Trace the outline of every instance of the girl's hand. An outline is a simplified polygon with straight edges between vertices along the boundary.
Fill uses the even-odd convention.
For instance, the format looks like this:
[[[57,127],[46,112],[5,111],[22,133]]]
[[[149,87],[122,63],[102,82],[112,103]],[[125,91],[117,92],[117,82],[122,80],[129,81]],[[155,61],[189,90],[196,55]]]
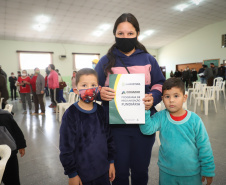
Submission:
[[[72,178],[69,178],[69,185],[82,185],[82,182],[79,176],[78,175]]]
[[[115,94],[115,93],[114,89],[112,89],[108,87],[102,87],[100,91],[100,95],[102,100],[106,101],[110,101],[114,98]]]
[[[213,181],[213,177],[208,177],[202,176],[202,182],[204,182],[206,178],[207,184],[205,185],[210,185]]]
[[[111,163],[109,169],[109,179],[111,182],[114,181],[115,177],[115,168],[114,163]]]
[[[153,94],[145,94],[145,98],[141,99],[144,101],[145,106],[145,110],[149,110],[153,105],[154,99],[152,95]]]

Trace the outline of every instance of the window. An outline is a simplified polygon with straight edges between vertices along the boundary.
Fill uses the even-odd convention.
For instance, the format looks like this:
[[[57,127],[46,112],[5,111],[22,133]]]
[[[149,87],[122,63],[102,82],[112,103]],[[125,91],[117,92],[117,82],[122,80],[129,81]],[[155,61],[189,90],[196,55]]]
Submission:
[[[96,59],[99,60],[100,56],[100,54],[95,53],[91,54],[93,53],[71,53],[73,54],[74,64],[74,69],[78,70],[77,71],[83,68],[95,68],[96,64],[96,63],[92,61]]]
[[[52,63],[52,56],[53,52],[37,52],[21,51],[17,51],[17,52],[19,56],[19,68],[20,70],[27,69],[25,70],[33,69],[37,67],[40,69],[44,69],[49,66],[48,65]]]

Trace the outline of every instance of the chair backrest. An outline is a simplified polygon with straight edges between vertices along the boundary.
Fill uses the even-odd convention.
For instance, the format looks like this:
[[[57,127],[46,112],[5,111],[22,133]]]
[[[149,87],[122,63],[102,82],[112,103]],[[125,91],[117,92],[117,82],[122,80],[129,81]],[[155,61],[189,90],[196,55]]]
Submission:
[[[13,105],[11,104],[6,104],[4,110],[6,110],[11,113],[12,111]]]
[[[1,182],[5,169],[7,162],[11,154],[11,150],[9,146],[7,145],[0,145],[0,158],[1,156],[0,165],[0,182]]]
[[[207,99],[215,99],[215,87],[211,86],[206,86],[205,89],[206,91],[204,97]]]
[[[225,85],[225,81],[220,81],[222,82],[216,82],[215,88],[217,89],[215,90],[221,90],[222,91],[223,90]]]
[[[77,95],[73,92],[70,92],[69,94],[68,103],[74,103],[75,101],[75,95]]]
[[[195,89],[197,84],[202,84],[199,82],[193,82],[193,88]]]
[[[221,77],[216,77],[218,78],[214,78],[214,80],[213,85],[216,86],[216,83],[219,82],[223,82],[223,78]]]

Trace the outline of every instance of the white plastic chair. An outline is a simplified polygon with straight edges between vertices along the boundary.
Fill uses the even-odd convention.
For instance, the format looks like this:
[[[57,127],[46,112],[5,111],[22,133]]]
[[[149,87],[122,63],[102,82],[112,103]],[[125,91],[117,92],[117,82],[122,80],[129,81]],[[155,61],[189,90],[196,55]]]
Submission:
[[[194,98],[203,96],[203,92],[205,92],[203,90],[206,86],[206,84],[196,84],[196,86],[193,92],[191,92],[190,97],[190,106],[191,104],[191,99]],[[199,104],[200,106],[200,103]]]
[[[13,108],[13,105],[11,104],[6,104],[5,108],[3,109],[11,113]]]
[[[65,95],[66,99],[67,100],[68,100],[70,91],[70,87],[67,85],[64,89],[63,94]]]
[[[207,86],[206,85],[205,90],[204,96],[200,97],[196,97],[195,99],[194,112],[196,112],[196,109],[197,101],[199,101],[199,100],[204,102],[205,106],[205,115],[208,115],[208,105],[209,101],[213,100],[212,101],[214,102],[215,112],[217,112],[215,100],[215,87],[213,86]]]
[[[0,101],[0,109],[2,109],[2,105],[3,101],[4,98],[1,98]]]
[[[7,145],[0,145],[0,158],[1,156],[0,165],[0,184],[2,180],[2,179],[5,169],[7,162],[11,154],[11,150],[9,146]]]
[[[194,91],[194,90],[196,86],[196,84],[201,84],[201,82],[193,82],[193,87],[192,88],[188,88],[188,96],[190,91]]]
[[[65,105],[70,105],[75,102],[75,98],[76,94],[74,92],[70,92],[68,100],[68,102],[64,103],[58,103],[56,107],[56,119],[58,119],[60,121],[63,114],[62,106],[63,107]]]
[[[76,94],[75,93],[74,99],[69,103],[63,104],[60,108],[62,109],[59,109],[59,120],[61,123],[62,117],[64,113],[71,105],[79,100],[79,96]]]
[[[224,96],[224,100],[225,98],[225,81],[220,81],[222,82],[216,82],[215,86],[215,90],[217,95],[217,100],[219,100],[219,92],[222,91]]]
[[[223,82],[223,78],[221,77],[216,77],[215,79],[214,77],[213,85],[215,86],[217,82]]]

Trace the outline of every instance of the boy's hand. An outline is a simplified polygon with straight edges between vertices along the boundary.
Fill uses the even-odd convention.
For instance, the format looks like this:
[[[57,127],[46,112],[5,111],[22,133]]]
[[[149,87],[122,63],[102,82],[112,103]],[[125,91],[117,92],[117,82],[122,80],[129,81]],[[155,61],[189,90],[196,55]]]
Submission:
[[[213,177],[208,177],[202,176],[202,182],[204,182],[206,178],[207,184],[205,185],[210,185],[213,181]]]
[[[114,163],[111,163],[109,169],[109,179],[111,182],[114,181],[115,177],[115,168]]]
[[[72,178],[69,178],[69,185],[82,185],[82,182],[79,176],[78,175]]]
[[[152,94],[145,94],[145,98],[141,99],[144,101],[145,106],[145,110],[149,110],[153,105],[154,98],[153,98]]]
[[[25,149],[23,148],[24,149],[19,149],[19,152],[22,158],[25,154]]]

